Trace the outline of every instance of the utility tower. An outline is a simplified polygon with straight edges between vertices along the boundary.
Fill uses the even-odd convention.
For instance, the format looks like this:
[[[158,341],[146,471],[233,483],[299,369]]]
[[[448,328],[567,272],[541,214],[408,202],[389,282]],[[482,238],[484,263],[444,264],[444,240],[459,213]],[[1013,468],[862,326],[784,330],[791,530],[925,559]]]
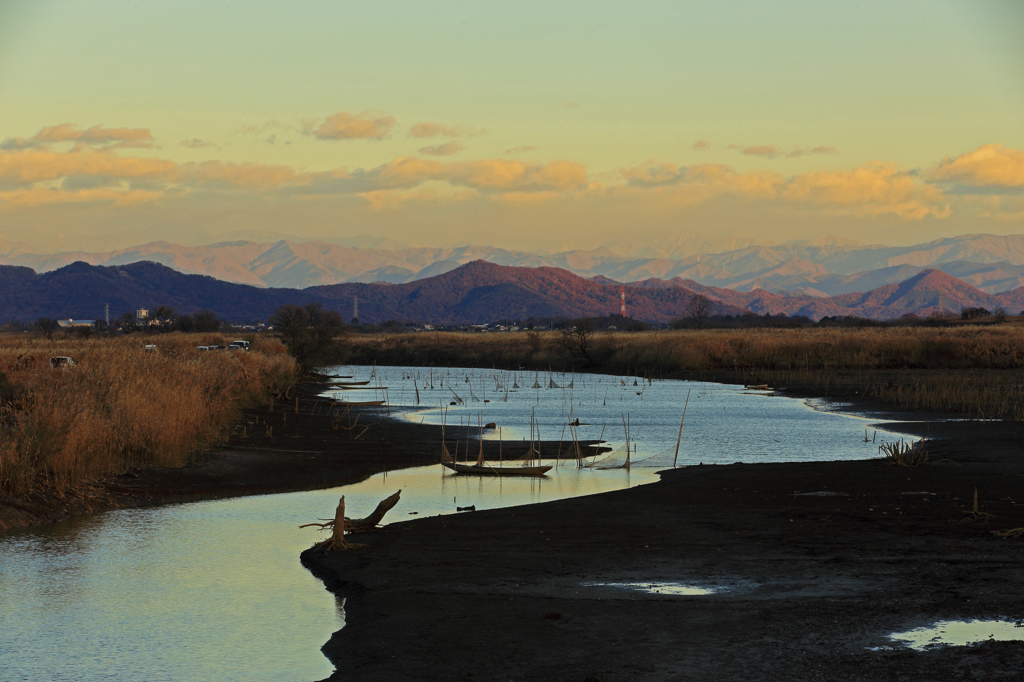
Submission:
[[[626,317],[625,289],[622,285],[620,293],[621,304],[620,309],[620,316],[624,318]]]
[[[109,303],[104,303],[105,309],[105,322],[108,327],[110,323],[109,310]]]
[[[358,297],[354,295],[354,310],[352,322],[354,324],[359,324],[358,315]]]

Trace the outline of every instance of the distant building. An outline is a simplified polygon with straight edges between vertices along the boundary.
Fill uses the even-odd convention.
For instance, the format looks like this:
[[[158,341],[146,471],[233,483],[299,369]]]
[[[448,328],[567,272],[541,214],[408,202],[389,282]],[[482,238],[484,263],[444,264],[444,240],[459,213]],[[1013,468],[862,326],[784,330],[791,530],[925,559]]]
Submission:
[[[140,321],[149,319],[149,311],[146,309],[138,309],[135,313],[136,319]]]

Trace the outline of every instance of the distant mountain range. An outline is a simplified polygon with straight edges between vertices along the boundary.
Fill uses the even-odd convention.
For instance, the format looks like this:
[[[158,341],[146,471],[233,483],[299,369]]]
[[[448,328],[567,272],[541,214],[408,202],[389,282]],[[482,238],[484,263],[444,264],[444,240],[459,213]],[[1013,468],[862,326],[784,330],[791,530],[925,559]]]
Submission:
[[[103,316],[104,304],[109,304],[112,316],[141,307],[170,306],[183,313],[206,308],[233,322],[265,321],[280,304],[320,301],[349,320],[358,297],[360,321],[377,323],[392,319],[442,324],[469,324],[535,317],[566,318],[605,316],[618,313],[621,286],[604,277],[584,278],[564,269],[548,267],[531,268],[504,266],[477,260],[437,275],[402,284],[374,283],[349,283],[315,286],[302,289],[255,286],[226,282],[205,275],[187,275],[157,263],[142,262],[113,266],[94,266],[80,261],[39,275],[27,267],[0,266],[0,319],[29,321],[41,316],[97,320]],[[651,278],[626,285],[627,313],[631,318],[664,323],[686,315],[686,305],[696,293],[712,299],[714,314],[740,315],[746,312],[803,315],[813,318],[853,315],[883,319],[909,314],[926,315],[938,309],[953,313],[964,307],[1005,308],[1014,314],[1024,309],[1024,288],[992,295],[937,269],[926,269],[900,282],[890,283],[865,293],[848,293],[830,297],[777,293],[764,290],[742,291],[704,285],[692,280]]]
[[[767,291],[823,297],[866,291],[901,282],[931,267],[950,274],[991,295],[1024,286],[1024,236],[964,235],[906,247],[867,245],[839,237],[822,237],[808,242],[771,245],[736,239],[716,239],[702,235],[684,233],[640,243],[626,243],[593,249],[541,254],[483,246],[442,248],[408,247],[379,238],[363,237],[349,239],[346,245],[322,242],[272,241],[231,241],[202,246],[182,246],[162,241],[101,253],[74,251],[49,254],[34,253],[14,243],[0,241],[0,264],[27,266],[44,273],[78,261],[96,265],[123,265],[146,260],[160,263],[183,273],[208,275],[220,280],[269,288],[296,288],[354,282],[409,283],[439,275],[476,260],[517,267],[556,267],[587,278],[599,276],[618,282],[634,282],[653,278],[691,280],[701,284],[740,292]]]

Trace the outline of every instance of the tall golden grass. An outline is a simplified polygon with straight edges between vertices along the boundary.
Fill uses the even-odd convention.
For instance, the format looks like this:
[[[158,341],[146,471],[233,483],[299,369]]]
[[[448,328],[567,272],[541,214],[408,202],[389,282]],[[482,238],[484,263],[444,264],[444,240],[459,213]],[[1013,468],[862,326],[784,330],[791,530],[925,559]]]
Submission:
[[[104,339],[48,340],[17,335],[0,336],[0,450],[0,492],[16,496],[36,491],[69,489],[101,476],[119,473],[141,465],[180,466],[188,463],[194,454],[221,438],[242,409],[295,381],[295,363],[277,340],[258,340],[249,351],[198,352],[196,346],[225,342],[219,335],[174,333],[153,337],[133,336]],[[71,356],[77,365],[69,369],[51,369],[49,359],[53,356]],[[157,352],[143,351],[145,343],[156,343]],[[33,356],[34,362],[26,363],[23,356]]]
[[[571,369],[658,376],[686,374],[721,380],[804,388],[830,396],[868,396],[902,408],[959,412],[975,418],[997,418],[1024,421],[1024,328],[1009,325],[949,327],[754,329],[667,331],[632,333],[595,333],[589,358],[579,357],[567,349],[559,332],[517,333],[425,333],[394,335],[351,335],[350,357],[353,362],[442,366],[446,365],[567,370]]]

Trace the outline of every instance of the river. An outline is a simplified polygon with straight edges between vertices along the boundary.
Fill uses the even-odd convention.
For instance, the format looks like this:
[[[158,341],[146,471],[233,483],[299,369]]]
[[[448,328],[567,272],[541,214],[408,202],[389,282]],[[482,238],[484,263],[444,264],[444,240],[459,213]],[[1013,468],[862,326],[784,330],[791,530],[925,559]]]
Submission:
[[[448,424],[449,449],[471,450],[480,423],[496,422],[510,457],[523,453],[533,420],[542,439],[558,441],[568,420],[580,418],[579,440],[603,438],[614,448],[623,448],[628,424],[633,469],[580,468],[566,457],[571,430],[566,429],[562,462],[544,479],[483,479],[451,476],[438,465],[383,473],[362,482],[338,489],[208,501],[97,514],[0,536],[0,680],[148,681],[207,680],[314,680],[329,676],[333,667],[317,650],[344,622],[344,606],[299,564],[298,554],[322,536],[315,529],[297,529],[300,524],[331,516],[339,496],[344,494],[350,515],[362,516],[386,496],[402,488],[402,500],[385,521],[394,522],[430,515],[457,513],[455,507],[498,508],[613,490],[657,480],[656,467],[643,467],[643,459],[674,450],[685,404],[686,412],[678,464],[858,459],[877,456],[878,441],[898,438],[894,430],[865,431],[871,421],[812,408],[812,403],[724,385],[578,374],[572,376],[468,370],[429,370],[421,368],[337,367],[334,373],[371,381],[372,388],[337,392],[344,400],[387,395],[394,418]],[[486,430],[485,438],[498,438],[498,430]],[[540,454],[552,459],[561,449]]]

